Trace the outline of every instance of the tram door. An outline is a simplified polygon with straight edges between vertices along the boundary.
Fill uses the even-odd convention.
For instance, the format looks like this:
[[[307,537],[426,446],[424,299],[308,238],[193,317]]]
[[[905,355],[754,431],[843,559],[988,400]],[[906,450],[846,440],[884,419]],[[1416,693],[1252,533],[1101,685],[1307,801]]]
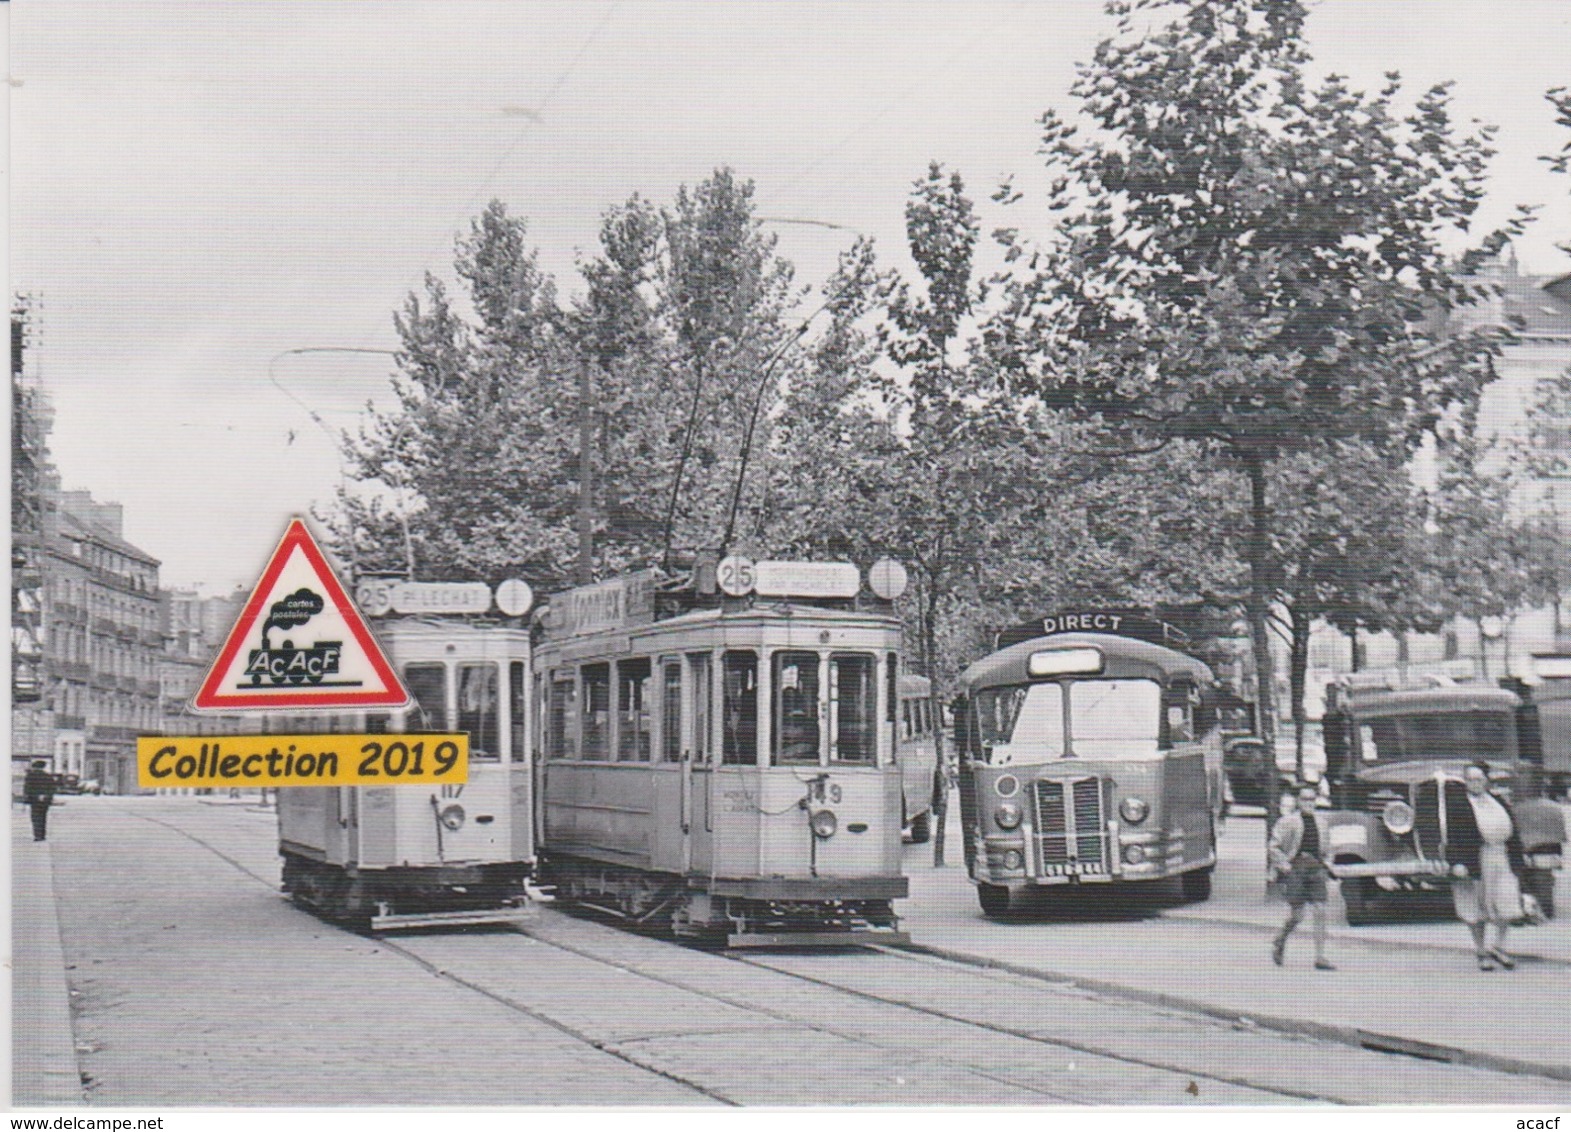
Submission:
[[[692,653],[684,657],[685,677],[684,732],[687,736],[682,759],[682,826],[685,832],[683,868],[685,872],[709,873],[713,859],[712,789],[715,744],[714,677],[712,657],[709,653]]]
[[[672,655],[655,657],[650,692],[657,701],[658,732],[652,757],[653,797],[651,863],[654,868],[670,872],[684,872],[687,852],[687,824],[683,818],[688,768],[683,756],[688,745],[682,657]]]

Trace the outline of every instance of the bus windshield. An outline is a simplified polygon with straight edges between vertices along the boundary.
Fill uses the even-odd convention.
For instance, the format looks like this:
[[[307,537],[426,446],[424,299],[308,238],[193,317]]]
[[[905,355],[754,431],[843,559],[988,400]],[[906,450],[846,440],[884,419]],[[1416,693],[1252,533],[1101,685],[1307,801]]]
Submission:
[[[985,689],[975,695],[975,757],[993,765],[1029,764],[1073,757],[1100,759],[1142,759],[1156,756],[1159,742],[1161,690],[1154,681],[1138,679],[1095,679],[1033,684]]]
[[[1509,759],[1515,756],[1511,740],[1514,721],[1512,716],[1496,712],[1456,712],[1374,718],[1360,726],[1360,756],[1365,764],[1419,760]]]

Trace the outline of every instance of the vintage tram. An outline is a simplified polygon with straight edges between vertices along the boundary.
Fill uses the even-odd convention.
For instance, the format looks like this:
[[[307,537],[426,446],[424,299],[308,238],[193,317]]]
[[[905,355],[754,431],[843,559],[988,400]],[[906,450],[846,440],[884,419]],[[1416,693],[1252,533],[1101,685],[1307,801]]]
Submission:
[[[1207,665],[1170,646],[1177,634],[1161,622],[1120,612],[1088,611],[1053,615],[1000,634],[998,649],[962,672],[955,721],[965,858],[985,915],[1007,914],[1014,895],[1044,885],[1142,885],[1178,875],[1187,899],[1209,898],[1224,789],[1219,731],[1202,698],[1213,681]]]
[[[409,707],[393,712],[351,713],[271,721],[271,730],[358,733],[465,732],[469,739],[468,781],[460,784],[280,788],[277,805],[284,890],[297,903],[327,918],[379,930],[447,924],[472,924],[521,918],[533,858],[529,722],[530,633],[520,620],[494,616],[415,615],[371,618],[370,624],[412,698]],[[406,608],[424,602],[450,608],[455,600],[441,583],[422,583],[411,589]]]
[[[555,596],[536,613],[536,836],[539,884],[563,901],[599,907],[633,922],[735,946],[836,944],[903,939],[891,901],[908,894],[900,868],[902,786],[895,754],[900,625],[889,602],[899,591],[881,584],[882,596],[864,590],[856,567],[847,564],[751,562],[730,557],[692,581],[665,582],[655,571],[623,576]],[[887,583],[893,571],[872,572]]]

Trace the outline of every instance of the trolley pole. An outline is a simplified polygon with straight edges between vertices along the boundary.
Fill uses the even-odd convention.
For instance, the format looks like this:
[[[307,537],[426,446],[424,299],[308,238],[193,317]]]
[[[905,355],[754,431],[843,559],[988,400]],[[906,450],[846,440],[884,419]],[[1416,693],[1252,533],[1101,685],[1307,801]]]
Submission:
[[[593,581],[592,455],[593,430],[591,413],[592,387],[589,360],[580,357],[579,364],[578,403],[579,431],[579,492],[577,514],[578,547],[577,582],[585,586]]]

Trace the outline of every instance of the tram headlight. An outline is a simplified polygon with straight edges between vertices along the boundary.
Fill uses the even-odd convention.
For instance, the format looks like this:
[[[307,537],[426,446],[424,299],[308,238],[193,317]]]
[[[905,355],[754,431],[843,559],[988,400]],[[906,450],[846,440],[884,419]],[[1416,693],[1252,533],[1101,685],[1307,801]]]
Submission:
[[[1144,800],[1136,796],[1128,796],[1120,803],[1119,811],[1124,820],[1132,825],[1137,825],[1144,821],[1148,815],[1150,810],[1149,804]]]
[[[1400,799],[1394,799],[1386,804],[1382,812],[1382,822],[1392,835],[1402,836],[1412,831],[1415,821],[1415,812],[1410,804]]]
[[[994,812],[994,820],[1001,829],[1010,830],[1017,828],[1020,824],[1022,816],[1019,806],[1006,802],[999,805]]]
[[[444,807],[439,814],[439,819],[443,827],[450,831],[457,831],[464,825],[466,815],[463,807],[457,803]]]
[[[813,834],[820,839],[827,839],[833,836],[837,830],[838,824],[836,816],[831,810],[821,809],[811,813],[810,824]]]
[[[1146,851],[1143,846],[1136,844],[1123,846],[1122,856],[1125,863],[1131,865],[1140,865],[1146,861]]]

